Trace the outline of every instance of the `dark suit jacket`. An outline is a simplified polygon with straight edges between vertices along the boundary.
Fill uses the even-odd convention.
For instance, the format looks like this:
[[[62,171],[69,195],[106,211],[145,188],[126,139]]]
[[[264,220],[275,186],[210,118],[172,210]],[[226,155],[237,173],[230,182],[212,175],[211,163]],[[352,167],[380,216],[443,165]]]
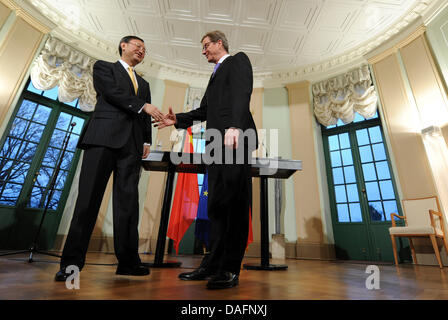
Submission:
[[[78,143],[78,148],[85,149],[91,146],[103,146],[113,148],[121,148],[129,139],[131,134],[134,134],[136,145],[143,150],[143,142],[151,143],[151,117],[143,111],[138,113],[146,102],[151,103],[151,98],[149,84],[144,79],[137,75],[138,87],[137,96],[135,94],[133,85],[128,73],[123,67],[119,61],[112,63],[100,60],[95,63],[93,67],[93,82],[97,95],[97,101],[94,112],[82,133]]]
[[[182,113],[176,114],[177,120],[176,128],[187,128],[192,125],[194,120],[207,121],[207,129],[213,128],[219,130],[224,140],[225,130],[231,127],[239,128],[243,130],[252,129],[256,131],[256,127],[250,111],[250,102],[253,86],[253,76],[252,67],[249,59],[245,53],[240,52],[235,55],[226,58],[209,81],[205,94],[201,101],[200,107],[187,113]],[[258,139],[253,147],[251,149],[258,147]]]

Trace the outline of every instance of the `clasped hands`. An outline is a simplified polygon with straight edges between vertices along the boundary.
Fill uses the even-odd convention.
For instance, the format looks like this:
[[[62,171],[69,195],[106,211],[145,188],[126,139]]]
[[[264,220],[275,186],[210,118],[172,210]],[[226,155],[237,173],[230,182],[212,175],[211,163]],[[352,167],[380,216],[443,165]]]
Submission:
[[[159,129],[162,129],[169,126],[174,125],[177,123],[177,119],[171,107],[169,107],[169,112],[165,115],[160,120],[156,118],[152,121],[155,127]],[[240,131],[236,128],[228,128],[226,131],[224,138],[224,145],[229,148],[236,149],[238,148],[238,143]]]

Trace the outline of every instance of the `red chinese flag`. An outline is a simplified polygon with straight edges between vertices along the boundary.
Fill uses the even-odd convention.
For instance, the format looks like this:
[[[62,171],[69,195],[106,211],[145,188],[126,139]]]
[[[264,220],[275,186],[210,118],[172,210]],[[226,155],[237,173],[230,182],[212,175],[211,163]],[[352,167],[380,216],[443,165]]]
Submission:
[[[249,244],[253,242],[253,237],[252,224],[251,209],[251,205],[249,208],[249,230],[247,243],[246,250],[248,249]]]
[[[167,236],[174,241],[174,248],[178,254],[179,244],[185,233],[195,219],[197,212],[199,200],[199,192],[197,174],[187,173],[178,173],[177,181],[170,218],[167,232]],[[193,147],[191,130],[191,126],[187,131],[187,135],[184,146],[184,152],[193,153]]]

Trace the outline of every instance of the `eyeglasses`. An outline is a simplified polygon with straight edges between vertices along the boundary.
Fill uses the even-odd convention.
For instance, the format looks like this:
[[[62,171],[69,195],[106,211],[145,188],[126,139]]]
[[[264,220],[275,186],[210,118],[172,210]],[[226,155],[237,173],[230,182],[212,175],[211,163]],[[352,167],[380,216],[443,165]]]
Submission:
[[[132,44],[140,50],[141,50],[145,55],[147,51],[146,51],[145,47],[137,43],[133,42],[129,42],[127,43]]]
[[[202,48],[203,51],[207,50],[210,44],[215,42],[211,41],[208,41],[210,42],[205,43]]]

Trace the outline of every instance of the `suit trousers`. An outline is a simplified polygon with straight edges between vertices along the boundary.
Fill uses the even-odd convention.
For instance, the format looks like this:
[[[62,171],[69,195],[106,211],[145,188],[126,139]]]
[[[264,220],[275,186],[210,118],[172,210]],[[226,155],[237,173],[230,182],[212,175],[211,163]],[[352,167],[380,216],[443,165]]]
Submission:
[[[252,199],[252,180],[250,172],[251,168],[250,164],[213,164],[207,167],[208,173],[208,189],[209,193],[208,204],[208,214],[210,221],[210,254],[204,257],[203,266],[212,272],[226,271],[239,274],[247,243],[249,227],[249,209]]]
[[[138,182],[140,177],[141,163],[141,151],[136,148],[133,133],[129,140],[123,147],[116,149],[99,146],[92,146],[85,150],[79,180],[79,192],[69,231],[63,251],[60,264],[62,268],[72,265],[77,265],[81,271],[85,263],[85,259],[91,235],[93,231],[106,187],[112,172],[113,172],[113,230],[115,254],[121,266],[134,266],[141,263],[138,252],[138,244],[139,240],[138,231],[139,208],[138,197]]]

